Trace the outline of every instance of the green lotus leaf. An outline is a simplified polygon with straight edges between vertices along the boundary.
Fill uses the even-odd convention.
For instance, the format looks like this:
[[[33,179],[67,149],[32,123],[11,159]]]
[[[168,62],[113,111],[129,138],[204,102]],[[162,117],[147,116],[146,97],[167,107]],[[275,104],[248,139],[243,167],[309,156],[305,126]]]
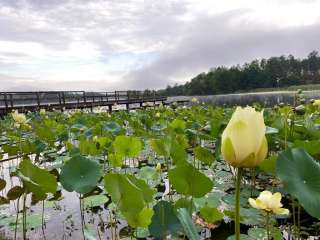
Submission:
[[[150,144],[154,152],[161,156],[168,157],[170,156],[171,143],[172,142],[167,140],[169,139],[165,139],[163,138],[161,139],[155,139],[151,140]]]
[[[196,227],[192,220],[191,216],[186,208],[181,208],[177,210],[177,216],[189,240],[199,240],[200,238]]]
[[[101,168],[99,164],[95,161],[89,159],[85,157],[78,155],[74,155],[71,159],[67,161],[61,169],[60,177],[60,181],[62,185],[66,190],[70,192],[75,191],[81,194],[85,194],[91,191],[97,184],[102,175]]]
[[[170,127],[176,130],[182,130],[186,128],[186,122],[182,120],[178,119],[173,120],[170,124]]]
[[[42,200],[46,197],[46,193],[55,193],[57,189],[57,181],[55,176],[48,171],[40,168],[32,164],[31,160],[29,159],[24,159],[21,163],[20,161],[18,175],[22,180],[24,185],[30,192],[34,193],[37,198]]]
[[[151,210],[145,209],[147,202],[153,201],[154,190],[151,189],[143,180],[139,179],[132,175],[127,174],[109,173],[104,178],[106,191],[110,194],[112,200],[119,208],[121,212],[128,222],[131,227],[146,227],[149,223],[148,218],[151,218],[152,214]]]
[[[197,159],[206,164],[211,165],[214,160],[214,154],[209,150],[203,147],[199,146],[198,146],[193,149],[193,151],[196,159]]]
[[[183,230],[183,229],[178,218],[175,213],[173,205],[171,203],[164,201],[160,201],[153,207],[154,213],[151,224],[149,226],[149,231],[153,236],[154,237],[162,239],[166,239],[166,236],[171,235],[169,234],[176,235]]]
[[[198,198],[202,197],[213,189],[213,182],[206,176],[198,170],[188,163],[183,165],[179,165],[175,168],[169,171],[169,178],[170,182],[176,190],[177,192],[188,196],[192,196]]]
[[[113,146],[115,150],[116,153],[122,155],[122,156],[126,156],[131,158],[135,157],[139,155],[142,149],[142,143],[140,139],[136,137],[128,136],[117,136],[114,142],[113,141]]]
[[[182,145],[181,145],[176,141],[172,141],[170,152],[170,155],[172,159],[175,164],[182,164],[186,163],[187,157],[187,152],[185,150]]]
[[[11,188],[7,193],[7,198],[10,200],[15,200],[19,198],[23,193],[24,191],[22,187],[18,186],[15,186]]]
[[[206,222],[211,223],[215,223],[223,219],[224,215],[216,208],[208,207],[210,206],[206,205],[204,207],[200,209],[200,216],[206,220]]]
[[[320,166],[306,151],[302,149],[295,148],[293,149],[289,149],[280,153],[277,162],[276,169],[277,175],[281,180],[283,184],[286,191],[299,200],[299,202],[310,215],[320,219]]]
[[[126,214],[126,218],[130,226],[135,228],[139,227],[143,227],[144,228],[149,226],[151,222],[151,219],[154,213],[153,209],[151,208],[144,208],[137,214]]]
[[[107,196],[103,195],[93,195],[88,197],[87,197],[83,199],[84,204],[85,208],[90,208],[100,206],[107,202],[110,199]]]
[[[6,186],[6,181],[4,179],[0,179],[0,191],[4,189]]]
[[[310,154],[310,155],[315,156],[319,154],[320,154],[320,140],[305,141],[301,140],[295,140],[293,146],[295,148],[301,148],[303,149]]]
[[[110,132],[114,135],[118,135],[122,130],[121,126],[116,122],[112,121],[110,122],[104,122],[103,121],[102,126],[105,131],[109,131]]]

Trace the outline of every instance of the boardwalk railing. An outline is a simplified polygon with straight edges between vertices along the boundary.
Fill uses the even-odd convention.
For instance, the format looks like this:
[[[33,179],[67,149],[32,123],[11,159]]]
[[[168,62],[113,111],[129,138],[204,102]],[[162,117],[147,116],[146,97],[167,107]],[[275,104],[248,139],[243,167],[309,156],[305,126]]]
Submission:
[[[138,104],[141,108],[145,102],[154,102],[152,103],[160,102],[164,103],[167,99],[166,97],[160,96],[154,91],[125,91],[103,92],[68,91],[42,91],[38,92],[0,92],[0,116],[16,109],[20,111],[35,111],[42,108],[47,109],[60,109],[85,108],[91,108],[99,106],[108,106],[110,112],[112,109],[113,104],[124,104],[128,110],[131,103],[132,104]]]

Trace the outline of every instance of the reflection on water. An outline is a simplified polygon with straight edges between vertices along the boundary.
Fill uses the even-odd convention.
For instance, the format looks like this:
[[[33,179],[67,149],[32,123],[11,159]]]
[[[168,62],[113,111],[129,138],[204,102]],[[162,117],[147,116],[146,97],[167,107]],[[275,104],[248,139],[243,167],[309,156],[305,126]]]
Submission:
[[[194,97],[196,97],[199,101],[216,105],[228,105],[226,106],[240,105],[244,106],[247,105],[251,105],[254,103],[259,103],[268,106],[273,106],[281,102],[286,103],[293,104],[296,92],[284,91],[275,91],[273,92],[266,92],[250,93],[228,94],[212,95],[202,96],[185,96],[169,97],[168,100],[172,102],[182,100],[190,100]],[[311,99],[315,99],[320,98],[320,90],[316,91],[304,91],[303,96],[306,100]]]
[[[79,199],[79,195],[74,192],[69,192],[63,191],[62,193],[63,199],[56,201],[45,201],[44,208],[44,213],[46,220],[43,229],[41,225],[42,201],[35,205],[31,205],[31,200],[30,193],[27,202],[28,209],[27,219],[33,219],[37,214],[36,223],[32,220],[32,224],[37,224],[37,227],[27,231],[27,235],[28,239],[48,239],[52,240],[59,239],[82,239],[81,219]],[[93,210],[87,209],[84,213],[85,223],[96,237],[98,239],[114,239],[115,231],[118,233],[120,229],[126,226],[125,222],[118,222],[117,229],[109,227],[111,212],[102,207],[100,207]],[[2,219],[2,225],[0,225],[0,239],[14,239],[14,226],[3,225],[3,222],[10,217],[15,219],[17,208],[16,204],[17,200],[13,201],[10,201],[10,204],[2,205],[0,209],[0,219]],[[1,163],[0,177],[6,180],[7,184],[4,190],[1,191],[1,196],[6,196],[8,191],[14,186],[21,185],[18,178],[9,176],[10,170],[18,165],[19,161],[17,158],[11,161]],[[22,228],[17,230],[17,239],[22,239]],[[21,199],[19,209],[22,209],[22,201]],[[18,215],[22,216],[22,212]],[[2,217],[7,216],[6,219]]]

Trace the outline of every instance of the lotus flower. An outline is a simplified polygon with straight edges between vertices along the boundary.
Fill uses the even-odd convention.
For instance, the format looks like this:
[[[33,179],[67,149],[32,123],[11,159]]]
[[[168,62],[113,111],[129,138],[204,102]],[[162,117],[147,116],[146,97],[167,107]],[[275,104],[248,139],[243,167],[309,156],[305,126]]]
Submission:
[[[225,160],[231,165],[235,167],[241,168],[245,167],[252,168],[257,166],[261,162],[265,159],[268,150],[267,141],[265,136],[266,128],[263,116],[263,112],[257,112],[254,108],[250,107],[243,108],[237,107],[230,120],[222,135],[222,144],[221,148],[222,154]]]
[[[271,212],[275,214],[287,215],[289,214],[289,210],[285,208],[282,208],[281,199],[282,198],[281,193],[278,192],[273,194],[269,191],[262,191],[257,199],[255,199],[249,198],[249,202],[252,207],[258,209],[266,211],[267,213],[271,213]]]

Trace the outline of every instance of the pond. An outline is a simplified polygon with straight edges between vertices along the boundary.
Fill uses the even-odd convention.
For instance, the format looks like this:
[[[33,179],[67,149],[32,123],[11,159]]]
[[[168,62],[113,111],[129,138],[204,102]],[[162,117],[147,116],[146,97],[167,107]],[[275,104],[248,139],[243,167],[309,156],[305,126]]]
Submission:
[[[317,239],[320,233],[320,192],[315,183],[320,182],[320,126],[320,107],[309,103],[304,105],[304,112],[294,112],[291,107],[265,108],[262,116],[262,108],[240,108],[216,107],[209,105],[194,105],[189,107],[169,106],[133,111],[120,111],[110,114],[100,109],[96,112],[77,111],[67,112],[47,112],[22,114],[14,113],[0,120],[0,159],[2,159],[0,173],[0,239],[28,239],[163,239],[167,237],[173,239],[233,239],[236,211],[240,211],[239,227],[246,238],[252,240],[261,235],[265,240],[270,232],[274,239]],[[250,144],[249,147],[262,149],[267,153],[259,155],[261,163],[243,167],[242,175],[239,179],[239,168],[226,160],[236,154],[223,155],[222,135],[234,116],[233,111],[247,111],[242,122],[259,117],[256,123],[246,123],[247,134],[239,140],[242,145],[250,141],[261,141],[261,144]],[[278,195],[277,200],[288,211],[284,214],[272,214],[266,224],[268,210],[256,208],[247,199],[256,199],[265,191]],[[260,128],[249,129],[259,123]],[[283,211],[277,207],[272,213]],[[257,139],[259,131],[263,138]],[[250,113],[255,117],[245,118]]]
[[[201,102],[209,104],[218,105],[222,106],[223,105],[229,106],[240,105],[242,106],[251,105],[255,103],[259,103],[265,106],[269,106],[270,107],[282,103],[294,105],[295,94],[296,96],[297,92],[293,91],[273,91],[271,92],[242,93],[232,94],[225,94],[202,96],[185,96],[169,97],[168,100],[173,102],[180,100],[190,100],[195,97]],[[303,91],[303,97],[307,100],[320,98],[320,93],[319,89],[314,91]]]

